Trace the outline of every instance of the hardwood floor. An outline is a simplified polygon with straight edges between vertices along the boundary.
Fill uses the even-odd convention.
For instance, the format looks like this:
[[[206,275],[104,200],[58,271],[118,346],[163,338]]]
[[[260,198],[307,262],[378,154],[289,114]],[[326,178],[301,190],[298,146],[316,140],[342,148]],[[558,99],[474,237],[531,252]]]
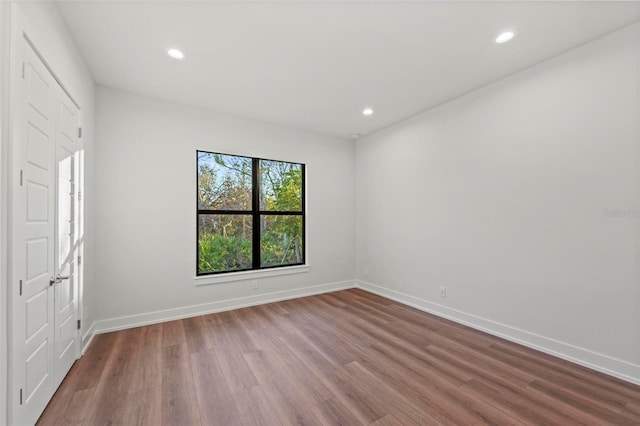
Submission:
[[[40,419],[39,424],[206,425],[267,425],[290,424],[365,425],[492,424],[623,425],[640,424],[640,387],[610,377],[359,290],[355,289],[98,335],[84,357],[75,364]]]

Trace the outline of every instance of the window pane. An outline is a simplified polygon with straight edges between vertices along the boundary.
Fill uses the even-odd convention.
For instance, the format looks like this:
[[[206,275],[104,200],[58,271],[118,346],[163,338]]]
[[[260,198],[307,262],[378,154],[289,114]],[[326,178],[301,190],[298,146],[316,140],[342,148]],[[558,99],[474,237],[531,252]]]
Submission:
[[[289,211],[302,212],[302,165],[300,164],[266,160],[260,160],[260,209],[264,211]]]
[[[298,264],[304,262],[304,257],[302,216],[296,215],[263,215],[260,220],[261,262],[262,267],[294,264]]]
[[[252,180],[251,176],[252,162],[251,158],[198,151],[198,209],[228,210],[240,210],[247,211],[252,209]]]
[[[198,216],[199,224],[199,233],[198,238],[199,250],[198,273],[240,270],[252,268],[252,215],[234,215],[224,214],[220,215],[202,214]]]

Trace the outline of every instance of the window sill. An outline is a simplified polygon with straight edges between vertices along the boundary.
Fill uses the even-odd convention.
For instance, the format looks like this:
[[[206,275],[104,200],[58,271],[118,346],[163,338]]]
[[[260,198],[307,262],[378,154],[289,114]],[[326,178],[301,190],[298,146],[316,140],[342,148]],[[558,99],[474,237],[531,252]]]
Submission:
[[[196,276],[195,279],[195,285],[198,286],[222,283],[240,281],[253,280],[263,278],[302,273],[307,273],[311,267],[307,264],[305,265],[301,265],[263,270],[255,270],[249,271],[233,272],[216,275]]]

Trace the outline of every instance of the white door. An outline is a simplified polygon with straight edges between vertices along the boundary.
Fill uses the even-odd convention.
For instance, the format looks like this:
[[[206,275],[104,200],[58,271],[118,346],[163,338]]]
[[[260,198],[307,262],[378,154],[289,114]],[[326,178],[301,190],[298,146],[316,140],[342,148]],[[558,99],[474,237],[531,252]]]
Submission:
[[[78,136],[79,110],[67,95],[58,85],[56,104],[56,142],[57,172],[57,238],[55,262],[56,267],[55,294],[55,363],[54,367],[56,375],[55,388],[60,384],[76,359],[78,334],[77,317],[78,288],[77,284],[76,263],[78,256],[78,236],[76,219],[78,215],[77,188],[77,181],[79,173],[79,143]]]
[[[12,92],[13,135],[12,148],[13,179],[11,205],[11,275],[16,287],[11,286],[10,317],[10,423],[18,425],[34,424],[46,406],[77,354],[74,343],[77,338],[76,330],[67,325],[75,323],[77,305],[75,289],[70,289],[74,284],[74,263],[66,258],[64,253],[71,251],[74,235],[73,167],[64,162],[65,154],[56,155],[57,145],[70,146],[60,134],[66,131],[60,116],[69,118],[63,111],[64,100],[60,96],[61,88],[30,45],[23,39],[20,46],[22,72]],[[65,211],[60,220],[66,219],[69,225],[57,226],[56,197],[61,199],[60,206]],[[62,175],[61,192],[68,191],[69,196],[60,193],[55,189],[59,171]],[[56,230],[71,236],[68,242],[58,241]],[[57,274],[70,273],[69,280],[56,279]],[[64,165],[57,164],[62,158]]]

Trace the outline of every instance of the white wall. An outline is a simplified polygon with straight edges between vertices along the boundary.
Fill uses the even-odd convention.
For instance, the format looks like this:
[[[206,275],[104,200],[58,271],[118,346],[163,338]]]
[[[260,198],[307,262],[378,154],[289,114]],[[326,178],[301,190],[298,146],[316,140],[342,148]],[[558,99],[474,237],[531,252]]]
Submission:
[[[98,331],[225,307],[352,284],[354,275],[354,146],[352,142],[232,117],[203,110],[153,100],[100,87],[97,91],[97,122],[95,210],[96,234],[96,279],[99,303],[97,307]],[[250,280],[195,286],[196,248],[196,149],[305,163],[307,174],[307,240],[310,271],[306,273],[260,279],[260,288],[252,291]]]
[[[639,222],[640,206],[639,105],[640,33],[637,24],[599,39],[359,141],[356,148],[357,240],[357,277],[366,288],[485,329],[640,383],[640,337]],[[635,209],[631,217],[608,217],[605,210]],[[446,298],[439,298],[439,286],[447,287]]]

